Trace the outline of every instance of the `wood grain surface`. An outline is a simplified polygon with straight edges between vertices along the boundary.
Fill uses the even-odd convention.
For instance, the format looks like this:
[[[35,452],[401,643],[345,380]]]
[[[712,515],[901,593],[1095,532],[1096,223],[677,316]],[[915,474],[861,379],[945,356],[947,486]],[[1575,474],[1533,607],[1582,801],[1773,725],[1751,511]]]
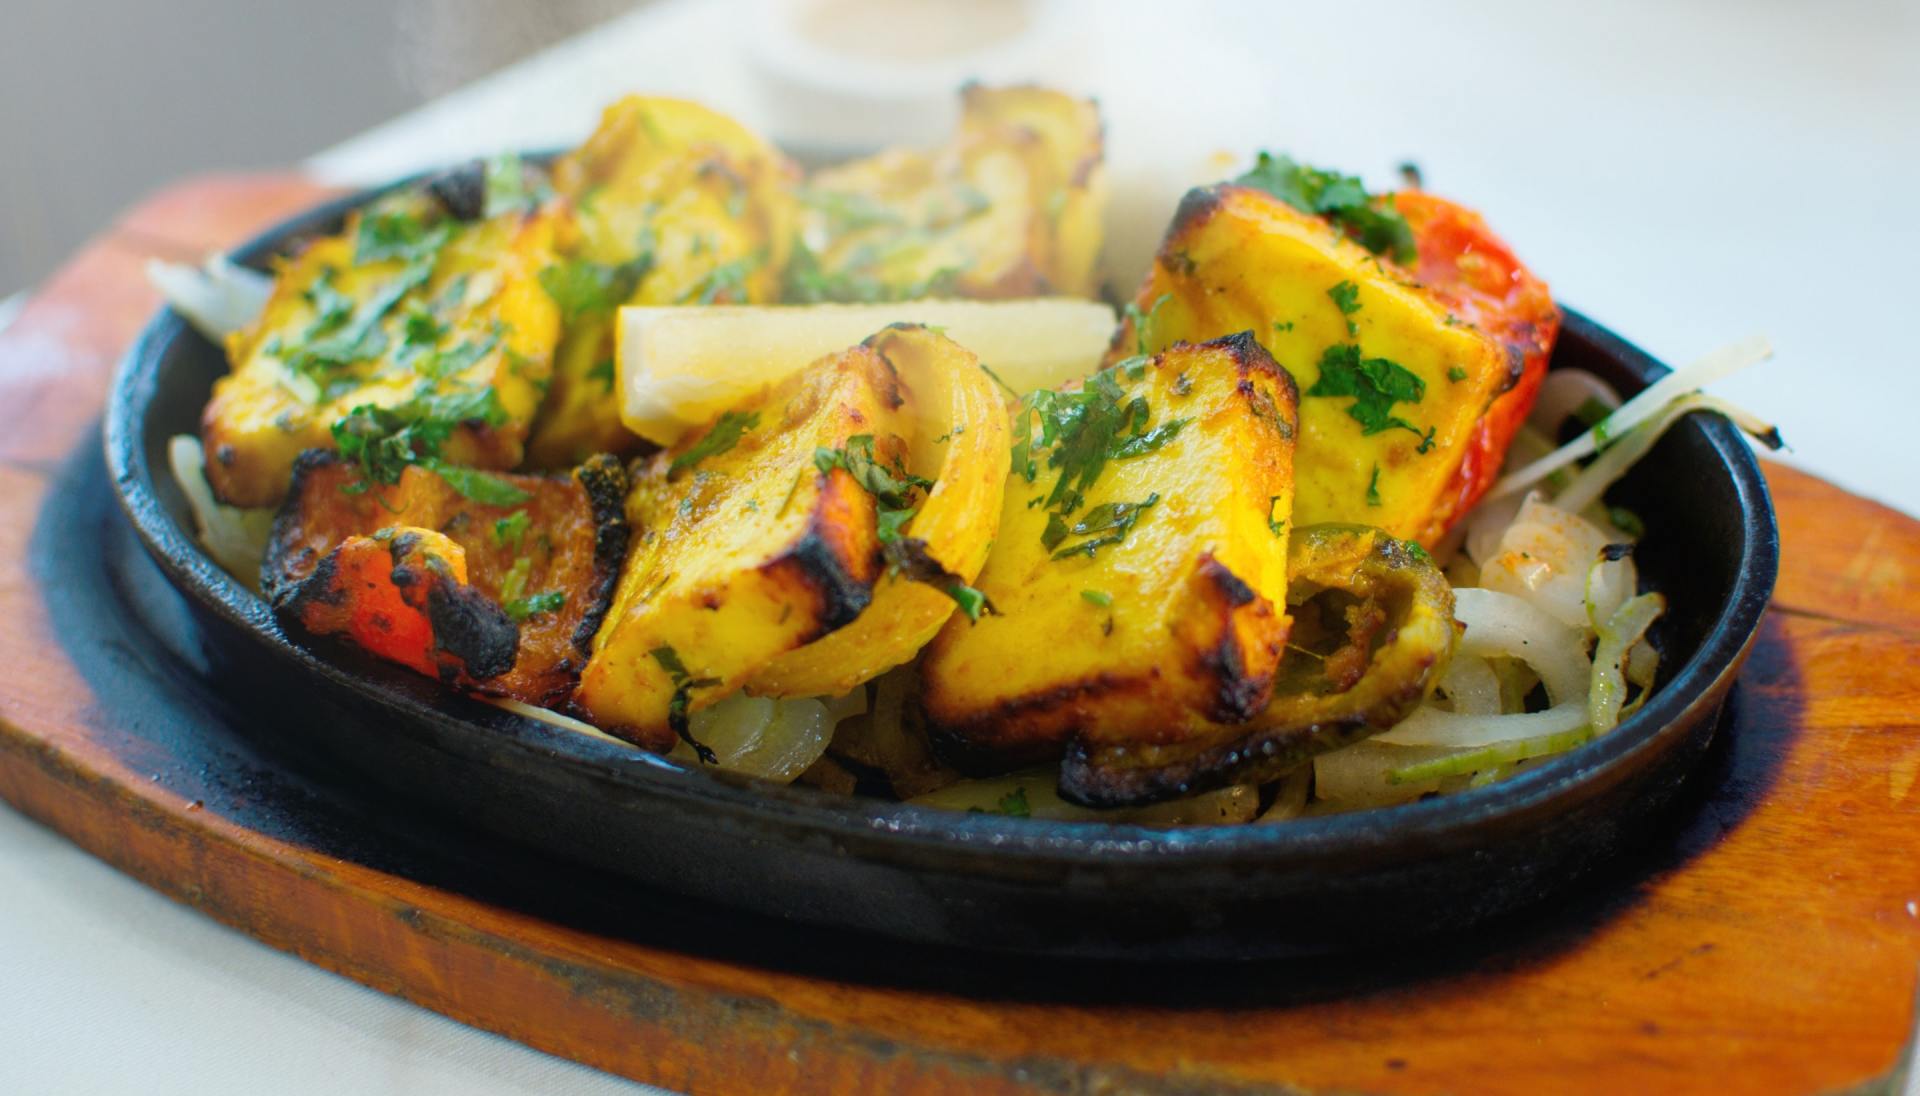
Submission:
[[[1384,940],[1377,956],[1159,971],[978,960],[663,905],[659,922],[619,923],[592,908],[601,879],[471,841],[459,864],[413,856],[334,799],[336,793],[222,738],[220,698],[191,699],[195,683],[113,636],[114,610],[40,581],[34,548],[80,471],[102,486],[95,421],[116,358],[157,303],[139,270],[147,256],[186,258],[235,242],[324,193],[286,176],[210,178],[171,189],[129,214],[49,281],[0,340],[0,666],[0,795],[119,869],[268,943],[376,988],[557,1054],[671,1088],[704,1092],[1823,1092],[1884,1090],[1894,1083],[1912,1031],[1920,935],[1920,523],[1782,466],[1768,464],[1785,547],[1778,593],[1718,741],[1664,839],[1564,900],[1463,937],[1409,944]],[[85,668],[73,645],[94,643],[132,679],[207,707],[204,741],[157,741],[122,687]],[[131,551],[106,508],[89,518],[99,552]]]

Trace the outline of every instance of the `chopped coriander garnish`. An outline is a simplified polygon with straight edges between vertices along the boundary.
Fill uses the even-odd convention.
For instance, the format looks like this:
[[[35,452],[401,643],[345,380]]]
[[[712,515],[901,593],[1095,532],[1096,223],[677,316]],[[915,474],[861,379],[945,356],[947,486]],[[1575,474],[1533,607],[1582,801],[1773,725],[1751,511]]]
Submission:
[[[367,212],[360,220],[355,235],[355,265],[402,258],[410,262],[431,261],[452,236],[454,227],[450,222],[440,221],[430,225],[413,213],[403,210]]]
[[[1409,555],[1416,560],[1432,567],[1436,563],[1425,548],[1416,541],[1409,540],[1402,542]]]
[[[1277,537],[1281,536],[1287,524],[1286,519],[1274,519],[1273,512],[1276,503],[1285,496],[1276,495],[1270,497],[1266,519],[1268,527],[1273,536]]]
[[[592,365],[585,375],[586,379],[599,382],[605,392],[609,393],[613,390],[616,378],[614,358],[604,358]]]
[[[1110,608],[1112,604],[1112,596],[1106,592],[1095,589],[1081,589],[1080,594],[1081,598],[1091,605],[1101,608]]]
[[[1459,366],[1450,366],[1447,372],[1447,377],[1450,382],[1457,383],[1464,381],[1468,378],[1469,374],[1467,370]]]
[[[1091,508],[1082,520],[1069,525],[1056,513],[1052,515],[1042,537],[1043,545],[1052,551],[1052,558],[1058,560],[1081,554],[1092,558],[1100,548],[1122,542],[1143,513],[1160,501],[1159,493],[1151,493],[1139,503],[1114,502]],[[1057,548],[1068,536],[1090,536],[1088,540]]]
[[[498,477],[473,469],[451,465],[436,459],[423,463],[438,475],[459,494],[477,503],[490,506],[511,506],[526,502],[531,498],[530,493]]]
[[[886,509],[902,509],[914,506],[914,489],[927,489],[933,486],[932,481],[907,473],[905,469],[897,464],[890,470],[875,457],[873,435],[851,435],[840,449],[815,448],[814,463],[823,474],[838,468],[844,469]]]
[[[345,459],[359,464],[364,483],[396,484],[407,464],[437,464],[442,445],[461,424],[472,422],[498,427],[508,420],[492,387],[437,393],[425,392],[391,408],[360,404],[330,427],[339,452]]]
[[[481,361],[499,345],[500,337],[497,331],[479,340],[465,341],[443,350],[433,351],[417,356],[413,365],[415,372],[431,380],[440,380],[466,372]]]
[[[1422,432],[1406,420],[1390,414],[1395,402],[1421,402],[1426,385],[1417,375],[1396,363],[1384,358],[1361,359],[1358,346],[1347,344],[1328,348],[1321,358],[1319,379],[1307,391],[1307,396],[1354,397],[1354,402],[1348,409],[1349,415],[1362,425],[1364,435],[1376,434],[1391,428],[1403,428],[1418,435]]]
[[[729,411],[722,414],[709,431],[690,447],[672,459],[669,466],[670,476],[692,467],[708,457],[717,456],[733,449],[744,434],[758,426],[760,418],[759,412],[741,412]]]
[[[1280,333],[1284,333],[1291,332],[1295,325],[1295,321],[1287,321],[1285,322],[1276,322],[1272,325],[1275,332]]]
[[[539,271],[538,282],[560,308],[563,321],[570,323],[584,316],[614,311],[628,300],[653,266],[653,254],[649,248],[625,263],[609,265],[580,259],[553,264]]]
[[[1328,290],[1327,295],[1336,305],[1344,316],[1349,336],[1357,335],[1357,326],[1351,318],[1361,307],[1358,297],[1358,287],[1353,282],[1343,280]]]
[[[508,517],[495,520],[492,531],[494,542],[498,545],[517,551],[530,524],[530,516],[526,510],[518,510]]]
[[[509,616],[518,623],[535,614],[555,612],[564,607],[566,600],[566,592],[559,590],[551,590],[540,593],[507,601],[501,606]]]
[[[668,675],[675,689],[669,702],[668,721],[675,733],[695,751],[702,764],[717,764],[717,755],[709,748],[692,737],[689,716],[690,694],[693,689],[710,687],[720,684],[720,678],[692,678],[672,646],[662,646],[650,650],[650,655]]]
[[[1026,818],[1031,816],[1031,809],[1024,785],[1019,785],[1012,792],[999,799],[997,809],[998,813],[1014,817]]]
[[[1142,356],[1151,355],[1151,347],[1154,340],[1153,328],[1157,314],[1170,298],[1170,294],[1163,293],[1143,312],[1136,302],[1130,301],[1124,306],[1123,315],[1124,321],[1132,324],[1135,335],[1136,354]]]
[[[731,303],[744,303],[747,299],[746,280],[765,263],[765,257],[761,252],[742,256],[715,266],[698,282],[682,295],[681,303],[693,302],[702,305],[710,305],[722,300]]]
[[[1373,466],[1371,476],[1366,491],[1366,504],[1370,507],[1378,507],[1382,505],[1382,500],[1378,490],[1380,471],[1379,466],[1376,462]]]
[[[1286,156],[1273,156],[1262,151],[1252,169],[1232,181],[1237,184],[1262,189],[1302,212],[1326,217],[1346,235],[1377,255],[1388,255],[1404,265],[1417,260],[1417,245],[1410,226],[1394,207],[1391,196],[1376,197],[1368,193],[1358,178],[1304,166]]]
[[[1112,459],[1127,459],[1156,451],[1172,441],[1191,420],[1186,418],[1170,420],[1148,432],[1131,436],[1117,441],[1111,452]]]

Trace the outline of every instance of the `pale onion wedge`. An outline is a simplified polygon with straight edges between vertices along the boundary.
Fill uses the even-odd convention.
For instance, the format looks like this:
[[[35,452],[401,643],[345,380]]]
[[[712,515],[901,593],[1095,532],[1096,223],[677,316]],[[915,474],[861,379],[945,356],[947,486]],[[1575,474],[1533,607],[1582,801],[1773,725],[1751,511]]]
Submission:
[[[902,534],[925,542],[928,555],[964,583],[972,583],[983,566],[997,529],[1010,463],[1010,427],[1002,392],[966,348],[923,327],[891,327],[872,336],[871,343],[895,368],[929,417],[915,426],[907,470],[933,480],[934,485]],[[939,630],[957,606],[952,597],[936,587],[890,572],[877,584],[870,603],[853,622],[812,643],[782,655],[756,673],[745,688],[754,694],[789,697],[837,696],[913,658]]]
[[[668,446],[756,392],[826,354],[841,350],[896,322],[917,323],[940,329],[969,349],[1015,392],[1054,387],[1092,372],[1107,347],[1116,319],[1104,303],[1058,298],[1001,301],[931,300],[893,303],[786,306],[622,307],[617,328],[616,368],[622,422],[640,437]]]

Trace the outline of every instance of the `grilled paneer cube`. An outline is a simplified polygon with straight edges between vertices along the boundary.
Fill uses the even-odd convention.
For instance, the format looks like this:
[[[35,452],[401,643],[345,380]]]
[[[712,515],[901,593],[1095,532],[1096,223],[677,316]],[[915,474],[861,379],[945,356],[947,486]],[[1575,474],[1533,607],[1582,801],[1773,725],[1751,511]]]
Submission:
[[[327,603],[327,560],[340,544],[395,528],[421,528],[456,545],[463,560],[461,580],[519,627],[506,664],[477,684],[478,689],[543,706],[563,705],[571,694],[612,595],[629,538],[624,511],[628,477],[616,459],[605,455],[588,460],[570,476],[488,476],[480,489],[463,481],[469,495],[455,489],[443,475],[419,466],[407,467],[396,485],[368,485],[357,466],[332,453],[315,450],[299,458],[291,492],[276,521],[262,575],[262,591],[279,608],[300,620],[310,631],[333,631],[312,607]],[[484,504],[469,497],[472,492],[488,496]]]
[[[1455,510],[1447,494],[1493,399],[1514,383],[1520,363],[1499,340],[1453,315],[1445,303],[1391,261],[1384,261],[1320,217],[1301,212],[1263,189],[1225,184],[1191,191],[1181,204],[1151,269],[1109,351],[1109,361],[1172,344],[1250,330],[1301,383],[1295,513],[1297,523],[1348,522],[1380,527],[1395,537],[1435,542]]]
[[[882,566],[874,487],[903,470],[915,411],[894,370],[876,349],[863,345],[822,359],[668,451],[656,454],[636,483],[627,508],[637,539],[577,694],[578,704],[600,728],[663,752],[686,730],[686,715],[724,698],[770,661],[852,621],[867,607]]]
[[[1243,722],[1265,709],[1286,636],[1287,540],[1293,497],[1294,383],[1249,334],[1185,345],[1096,374],[1079,390],[1028,398],[1014,416],[1015,451],[996,541],[976,584],[995,610],[974,624],[955,616],[927,649],[922,665],[923,699],[932,734],[946,756],[968,768],[1002,768],[1058,758],[1070,738],[1097,744],[1177,742],[1218,725]]]
[[[814,173],[802,192],[801,244],[788,273],[788,297],[800,301],[874,301],[936,296],[999,298],[1092,293],[1106,197],[1102,127],[1095,103],[1035,87],[989,88],[973,85],[964,90],[960,130],[946,147],[930,152],[895,150]]]
[[[454,221],[425,195],[411,193],[351,215],[344,233],[315,240],[279,267],[270,301],[257,323],[229,338],[230,374],[218,381],[201,420],[208,480],[221,501],[246,508],[274,505],[285,495],[296,456],[308,448],[334,446],[336,427],[361,406],[395,409],[402,417],[429,419],[453,407],[458,419],[439,415],[436,431],[415,440],[456,465],[508,469],[520,463],[527,429],[544,392],[558,333],[558,311],[535,278],[550,263],[554,224],[547,214],[509,213],[473,223]]]
[[[590,139],[555,163],[552,180],[567,216],[560,261],[539,275],[561,308],[565,326],[551,390],[530,444],[531,459],[541,466],[569,466],[590,453],[631,449],[638,441],[619,423],[615,377],[615,312],[620,305],[756,303],[776,300],[794,229],[794,201],[789,188],[792,165],[767,143],[726,116],[681,100],[631,96],[608,107]]]

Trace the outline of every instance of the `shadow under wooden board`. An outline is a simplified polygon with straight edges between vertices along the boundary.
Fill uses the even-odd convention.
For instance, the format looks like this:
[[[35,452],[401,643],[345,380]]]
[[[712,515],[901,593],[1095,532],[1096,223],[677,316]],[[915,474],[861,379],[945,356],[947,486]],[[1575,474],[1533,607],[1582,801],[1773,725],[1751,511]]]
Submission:
[[[156,303],[139,270],[146,257],[197,258],[323,196],[313,185],[283,176],[212,178],[169,190],[128,215],[55,276],[0,339],[0,698],[0,795],[127,873],[268,943],[374,987],[551,1052],[666,1087],[703,1092],[1824,1092],[1885,1090],[1895,1083],[1911,1029],[1920,940],[1920,575],[1920,523],[1779,465],[1767,466],[1782,524],[1783,562],[1776,599],[1713,748],[1659,842],[1552,904],[1466,934],[1337,959],[1172,969],[996,960],[841,936],[700,907],[488,841],[283,752],[271,733],[273,699],[206,675],[183,610],[154,575],[114,506],[99,455],[97,414],[115,359]]]

